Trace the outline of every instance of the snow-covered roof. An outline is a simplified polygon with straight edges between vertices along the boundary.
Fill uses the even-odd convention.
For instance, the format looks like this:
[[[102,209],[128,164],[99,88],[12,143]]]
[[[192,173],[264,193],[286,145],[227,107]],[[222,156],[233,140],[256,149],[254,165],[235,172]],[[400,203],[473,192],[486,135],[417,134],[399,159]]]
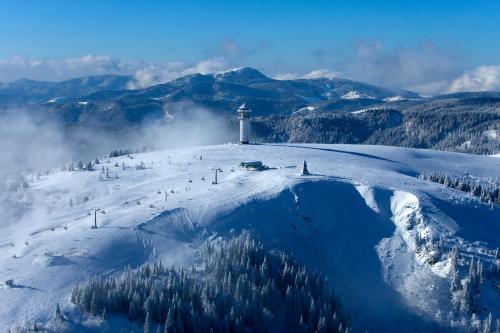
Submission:
[[[238,112],[251,112],[250,108],[247,107],[245,102],[238,108]]]

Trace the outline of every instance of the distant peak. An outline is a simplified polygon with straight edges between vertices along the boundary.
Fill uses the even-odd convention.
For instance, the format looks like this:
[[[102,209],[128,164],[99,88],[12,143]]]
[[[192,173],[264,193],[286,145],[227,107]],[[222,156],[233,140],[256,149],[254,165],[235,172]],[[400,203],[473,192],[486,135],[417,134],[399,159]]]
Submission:
[[[215,76],[217,80],[241,83],[249,83],[257,81],[268,81],[272,80],[263,74],[259,71],[253,68],[249,67],[240,67],[242,68],[237,68],[229,70],[223,73],[219,74]]]

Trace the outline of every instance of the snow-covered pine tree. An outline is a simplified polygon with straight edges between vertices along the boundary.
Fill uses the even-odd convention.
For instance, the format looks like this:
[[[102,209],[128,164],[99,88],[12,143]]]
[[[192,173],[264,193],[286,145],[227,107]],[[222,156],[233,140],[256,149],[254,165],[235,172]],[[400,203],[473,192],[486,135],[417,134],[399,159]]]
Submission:
[[[62,320],[62,316],[60,308],[59,303],[56,304],[55,316],[56,320]]]
[[[452,293],[457,291],[461,289],[460,281],[459,276],[458,255],[458,247],[454,247],[451,252],[450,255],[450,289]]]
[[[477,280],[479,284],[483,284],[484,282],[484,278],[483,265],[480,259],[478,259],[477,264],[476,272],[477,276]]]
[[[483,326],[483,333],[493,333],[493,320],[491,312],[490,312],[488,316],[484,321]]]
[[[152,315],[150,311],[147,311],[146,314],[146,316],[144,324],[144,333],[152,333]]]
[[[90,279],[75,287],[71,299],[83,310],[88,312],[105,310],[114,313],[128,313],[130,320],[145,321],[149,315],[151,322],[164,323],[163,332],[191,332],[197,330],[201,332],[219,331],[224,328],[242,331],[247,330],[270,331],[269,317],[284,316],[283,322],[288,331],[313,330],[325,327],[327,332],[336,332],[340,324],[346,330],[345,321],[337,319],[339,308],[323,277],[308,270],[287,254],[267,251],[262,244],[252,239],[247,233],[238,237],[218,244],[207,243],[203,251],[201,267],[193,271],[181,269],[165,268],[159,263],[149,266],[145,266],[135,271],[126,268],[120,277],[98,277]]]

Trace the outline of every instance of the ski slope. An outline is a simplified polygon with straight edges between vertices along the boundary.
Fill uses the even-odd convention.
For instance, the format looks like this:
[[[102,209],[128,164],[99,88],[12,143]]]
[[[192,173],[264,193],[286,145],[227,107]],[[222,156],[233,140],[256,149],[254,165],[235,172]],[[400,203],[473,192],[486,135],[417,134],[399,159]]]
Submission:
[[[0,285],[0,332],[27,323],[51,321],[57,302],[74,321],[84,321],[69,302],[69,295],[75,283],[98,273],[110,274],[156,260],[161,260],[168,265],[191,265],[198,245],[208,238],[229,237],[244,229],[249,230],[269,246],[293,253],[308,266],[324,273],[353,319],[353,326],[371,331],[424,331],[450,311],[447,252],[457,244],[464,256],[479,256],[485,263],[492,263],[491,251],[500,246],[500,208],[490,207],[467,194],[415,177],[422,172],[440,172],[459,175],[465,172],[480,178],[500,177],[500,159],[494,157],[382,146],[285,144],[240,145],[228,144],[136,154],[101,160],[95,171],[56,171],[32,182],[21,194],[16,221],[4,221],[0,229],[0,283],[14,278],[15,288]],[[492,312],[494,317],[500,317],[500,295],[493,280],[485,283],[484,313]],[[444,248],[441,257],[429,250],[417,250],[418,239],[441,240]],[[270,169],[263,171],[250,171],[239,167],[239,162],[261,160]],[[311,176],[299,176],[303,159],[307,161]],[[98,229],[90,229],[94,222],[94,209],[101,209],[96,212]],[[215,169],[219,169],[218,184],[213,184]],[[109,178],[100,171],[102,166],[109,169]],[[136,168],[143,161],[145,169]]]

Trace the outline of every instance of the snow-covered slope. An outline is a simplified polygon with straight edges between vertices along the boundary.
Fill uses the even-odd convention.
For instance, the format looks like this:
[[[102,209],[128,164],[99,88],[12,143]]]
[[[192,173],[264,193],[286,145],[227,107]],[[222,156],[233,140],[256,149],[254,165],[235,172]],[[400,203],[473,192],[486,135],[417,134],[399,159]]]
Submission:
[[[500,159],[484,156],[379,146],[345,145],[238,145],[228,144],[148,153],[104,159],[95,171],[58,171],[33,182],[21,194],[19,220],[5,222],[0,230],[0,283],[13,278],[16,288],[0,287],[0,332],[23,322],[46,321],[52,317],[57,302],[67,312],[73,311],[68,296],[75,283],[98,273],[108,274],[159,259],[169,265],[190,265],[197,246],[208,237],[232,235],[243,229],[249,229],[266,244],[293,253],[310,267],[324,272],[353,319],[353,326],[371,331],[426,330],[432,322],[437,322],[450,311],[448,250],[458,244],[463,260],[477,255],[486,263],[492,263],[492,250],[500,245],[500,208],[491,208],[466,194],[414,177],[423,172],[468,173],[480,178],[500,177]],[[492,311],[494,317],[500,317],[500,297],[492,279],[482,286],[486,289],[480,317]],[[240,161],[260,160],[271,169],[263,171],[249,171],[238,167]],[[299,176],[301,161],[306,159],[311,176]],[[98,229],[90,229],[94,221],[94,209],[102,209],[96,213]],[[223,170],[218,175],[218,184],[212,184],[216,168]],[[109,179],[100,169],[109,167]],[[439,243],[439,252],[428,243]],[[147,169],[136,168],[142,161]]]
[[[343,99],[359,99],[364,98],[373,99],[375,98],[371,96],[357,91],[350,91],[340,97]]]

